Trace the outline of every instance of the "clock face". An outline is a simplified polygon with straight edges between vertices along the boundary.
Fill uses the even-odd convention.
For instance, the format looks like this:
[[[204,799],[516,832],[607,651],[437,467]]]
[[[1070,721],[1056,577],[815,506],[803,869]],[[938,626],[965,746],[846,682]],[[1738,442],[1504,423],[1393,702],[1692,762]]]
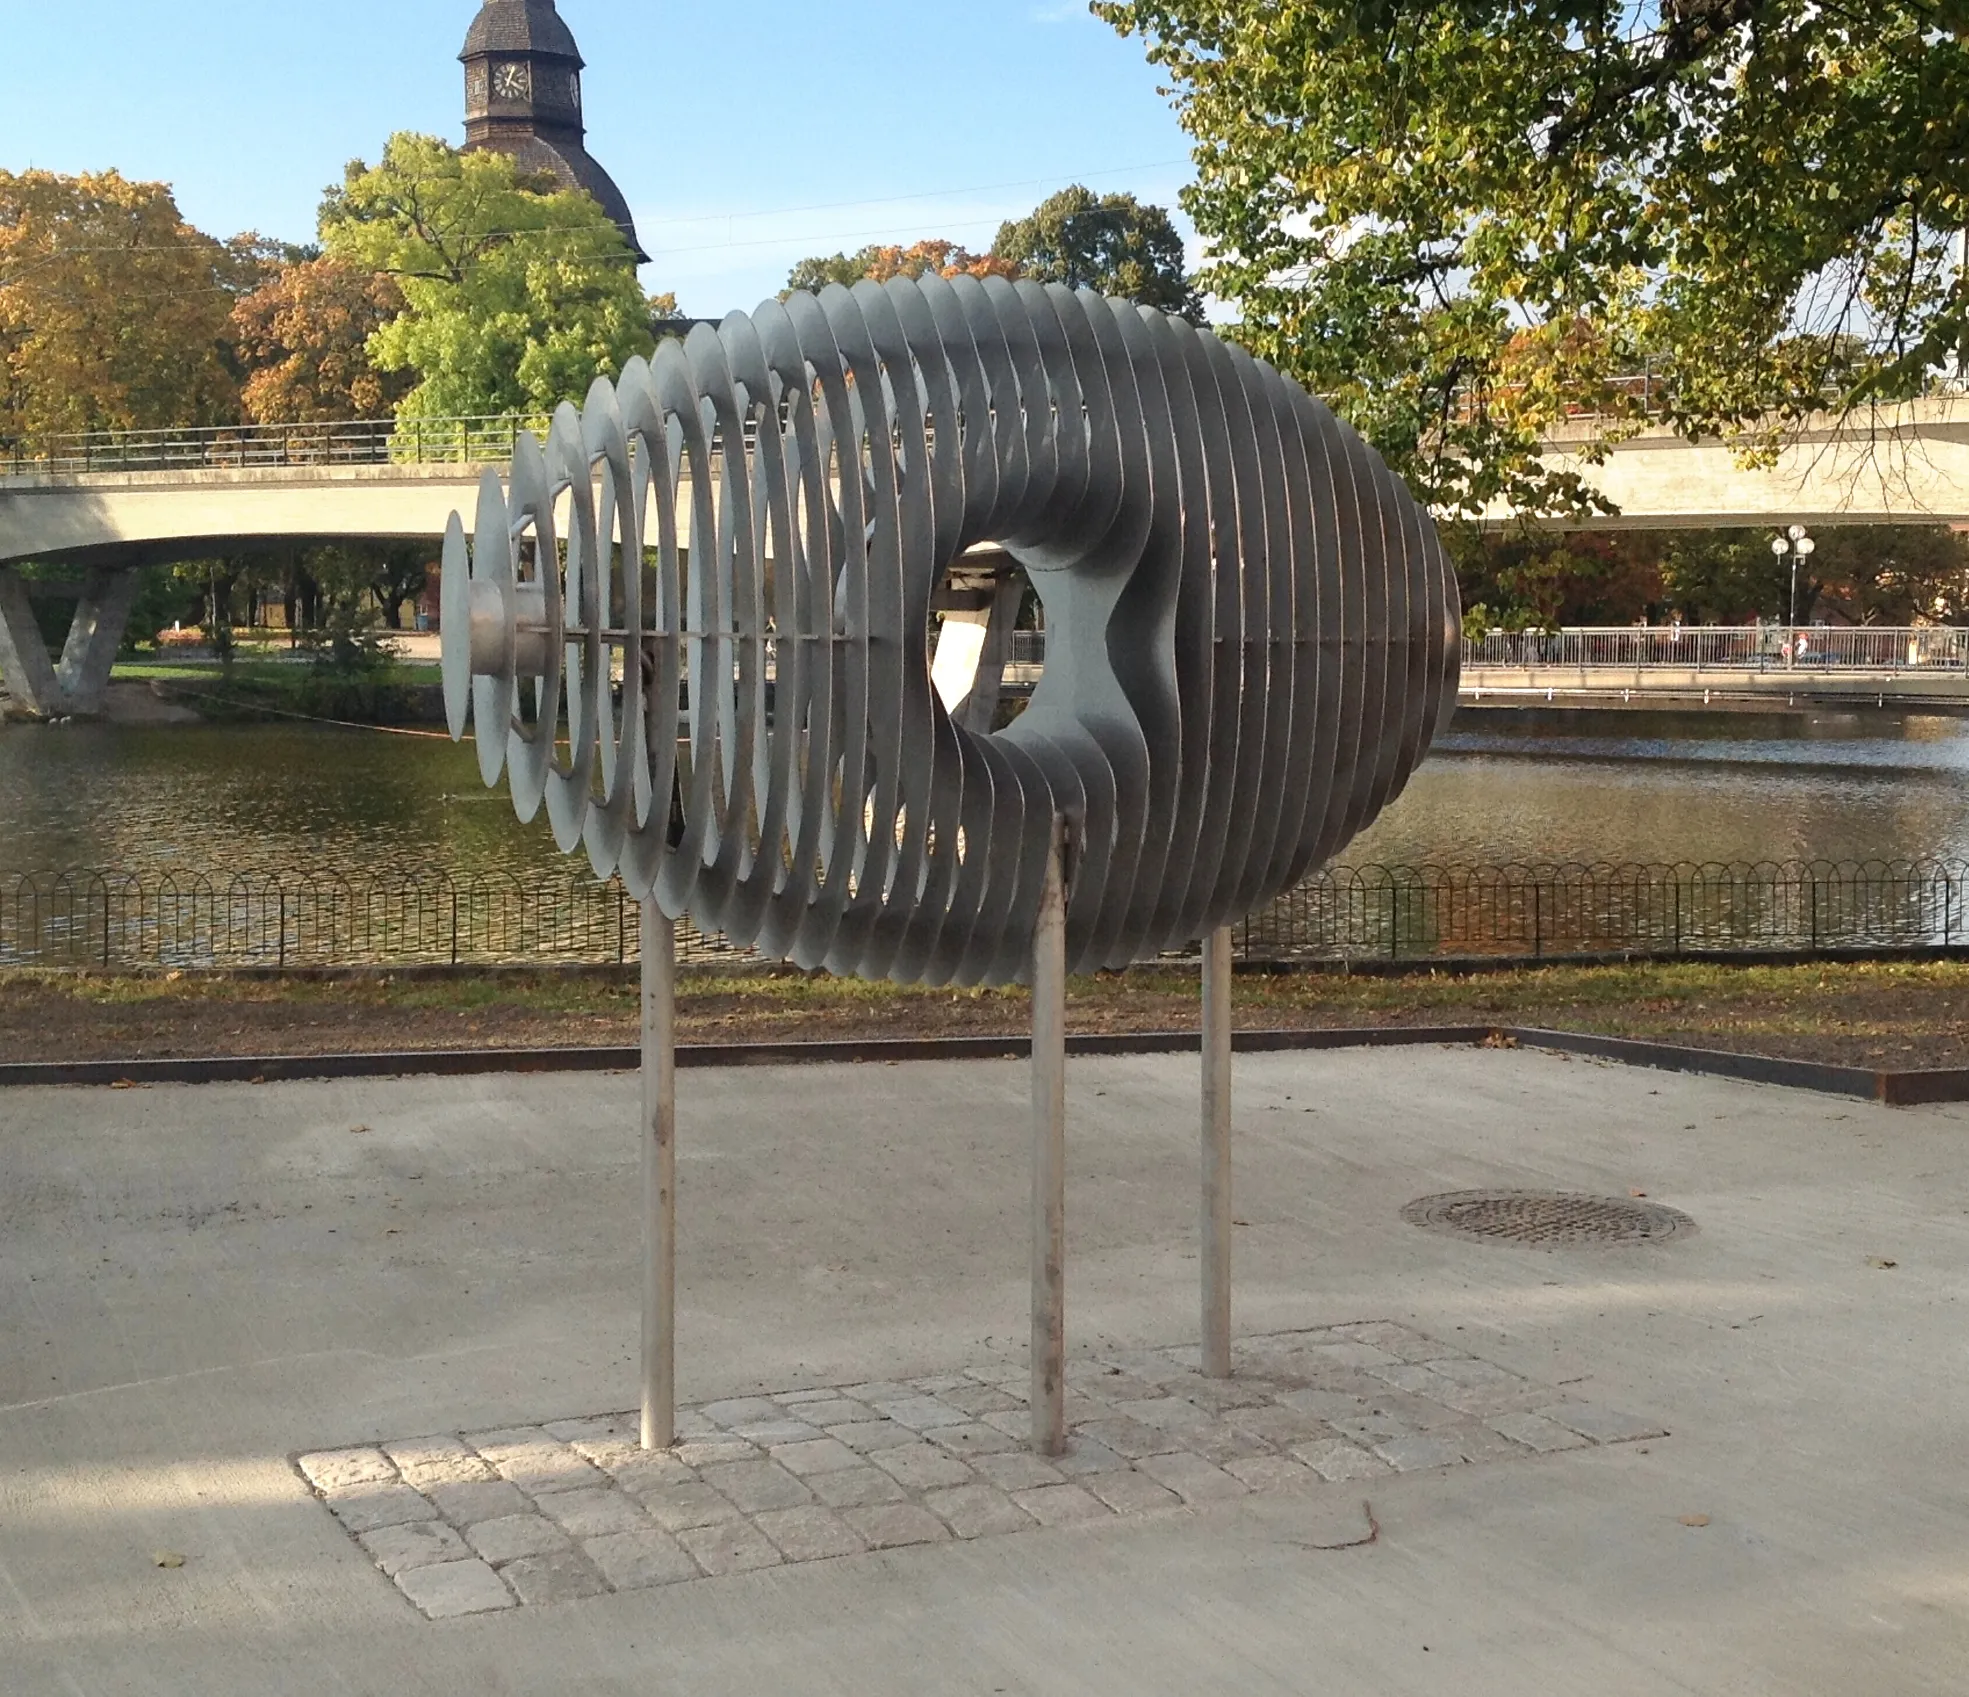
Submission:
[[[581,105],[580,73],[571,70],[566,73],[565,86],[565,94],[568,105],[579,112]]]
[[[530,65],[523,61],[506,61],[497,65],[493,70],[492,85],[495,98],[510,101],[525,101],[531,97]]]

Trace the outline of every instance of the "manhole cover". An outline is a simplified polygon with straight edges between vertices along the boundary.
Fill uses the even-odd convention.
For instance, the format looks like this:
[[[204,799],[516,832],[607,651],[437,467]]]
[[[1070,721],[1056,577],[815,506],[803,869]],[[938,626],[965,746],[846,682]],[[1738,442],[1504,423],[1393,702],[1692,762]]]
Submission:
[[[1674,1209],[1645,1201],[1556,1192],[1497,1190],[1447,1193],[1419,1199],[1402,1208],[1404,1220],[1432,1230],[1538,1246],[1621,1244],[1661,1241],[1695,1230],[1693,1219]]]

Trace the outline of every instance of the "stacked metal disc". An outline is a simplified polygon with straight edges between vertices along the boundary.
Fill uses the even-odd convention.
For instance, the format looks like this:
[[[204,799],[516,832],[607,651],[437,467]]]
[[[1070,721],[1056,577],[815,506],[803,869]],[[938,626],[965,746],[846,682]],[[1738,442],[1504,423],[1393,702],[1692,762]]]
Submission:
[[[1456,694],[1458,608],[1453,576],[1427,516],[1374,453],[1305,391],[1209,332],[1151,309],[1055,286],[931,277],[796,294],[666,343],[558,414],[544,445],[522,435],[507,484],[486,475],[472,545],[455,518],[444,556],[443,657],[453,735],[475,717],[485,782],[506,774],[523,820],[545,803],[557,841],[676,916],[776,959],[898,981],[1001,982],[1024,975],[1054,817],[1069,822],[1069,968],[1115,965],[1185,945],[1279,894],[1345,843],[1400,790]],[[1045,668],[1025,711],[995,731],[958,723],[932,686],[933,598],[954,561],[991,542],[1026,570],[1044,611]]]

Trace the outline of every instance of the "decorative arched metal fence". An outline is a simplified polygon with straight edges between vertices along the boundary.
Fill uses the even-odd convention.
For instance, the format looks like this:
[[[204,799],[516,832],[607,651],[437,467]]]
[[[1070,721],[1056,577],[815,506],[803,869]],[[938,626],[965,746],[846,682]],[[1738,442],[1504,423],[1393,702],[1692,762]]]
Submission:
[[[1235,926],[1236,947],[1246,960],[1397,960],[1821,952],[1874,948],[1939,949],[1969,944],[1969,861],[1925,861],[1367,866],[1326,868]],[[0,874],[0,965],[63,967],[331,966],[370,964],[606,963],[634,960],[638,951],[638,914],[619,883],[574,874],[364,875],[267,870],[224,876],[102,870]],[[678,949],[684,960],[745,959],[723,942],[680,926]]]

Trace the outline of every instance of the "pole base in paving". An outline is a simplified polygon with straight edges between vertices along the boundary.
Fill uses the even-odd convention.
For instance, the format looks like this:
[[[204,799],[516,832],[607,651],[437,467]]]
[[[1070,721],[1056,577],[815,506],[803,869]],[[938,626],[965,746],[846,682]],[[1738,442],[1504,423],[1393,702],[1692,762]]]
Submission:
[[[1055,817],[1034,937],[1032,981],[1033,1036],[1031,1066],[1033,1129],[1031,1304],[1031,1404],[1033,1449],[1044,1457],[1065,1453],[1064,1378],[1065,1132],[1065,975],[1066,903],[1064,876],[1065,821]]]
[[[1202,1370],[1207,1376],[1225,1378],[1231,1375],[1232,1300],[1231,1296],[1233,1219],[1231,1137],[1232,1020],[1232,934],[1228,927],[1211,932],[1204,941],[1202,975],[1202,1136],[1201,1244]]]
[[[642,1358],[641,1445],[646,1450],[669,1448],[675,1439],[675,938],[674,924],[651,897],[641,905],[642,1055],[642,1119],[641,1138],[644,1214],[644,1270],[642,1300]]]

